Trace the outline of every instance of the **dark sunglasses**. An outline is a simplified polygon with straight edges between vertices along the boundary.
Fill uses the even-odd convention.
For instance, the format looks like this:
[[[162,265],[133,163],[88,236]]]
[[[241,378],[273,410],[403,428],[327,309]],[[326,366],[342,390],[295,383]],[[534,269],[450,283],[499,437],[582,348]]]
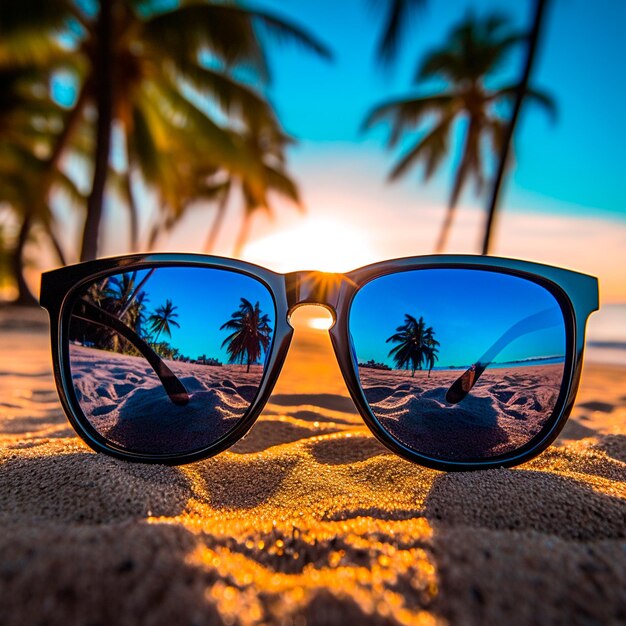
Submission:
[[[443,255],[383,261],[342,275],[308,271],[280,274],[242,261],[187,254],[147,254],[104,259],[51,271],[42,275],[41,304],[50,314],[54,371],[61,402],[75,430],[93,449],[132,461],[184,464],[219,453],[246,434],[267,402],[286,356],[293,332],[288,320],[294,309],[303,304],[319,304],[330,311],[335,321],[329,331],[336,356],[352,399],[372,433],[388,448],[406,459],[440,470],[465,470],[517,465],[539,454],[558,436],[572,408],[580,379],[587,317],[598,308],[598,279],[568,270],[518,260],[484,257]]]

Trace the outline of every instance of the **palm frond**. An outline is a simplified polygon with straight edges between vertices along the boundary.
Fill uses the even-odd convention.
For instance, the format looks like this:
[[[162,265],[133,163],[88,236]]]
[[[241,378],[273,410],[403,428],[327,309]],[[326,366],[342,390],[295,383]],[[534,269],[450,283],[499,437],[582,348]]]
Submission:
[[[209,99],[217,104],[226,115],[240,119],[257,127],[266,124],[278,125],[275,113],[263,96],[252,88],[236,80],[227,73],[203,66],[199,63],[193,62],[180,67],[170,64],[163,65],[173,88],[179,88],[181,79],[190,85],[198,94]]]
[[[265,172],[268,189],[278,193],[291,201],[302,211],[303,207],[299,191],[297,185],[284,171],[271,167],[266,167]]]
[[[373,4],[380,6],[386,9],[385,23],[377,44],[377,53],[380,60],[383,65],[389,65],[393,59],[397,56],[403,35],[410,28],[412,20],[417,13],[425,7],[426,0],[375,0]]]
[[[332,53],[328,47],[306,30],[289,21],[268,12],[263,11],[246,9],[230,6],[229,9],[242,13],[247,12],[267,30],[270,35],[279,41],[295,43],[310,51],[315,53],[324,58],[330,60],[332,57]]]
[[[444,47],[432,50],[422,61],[416,71],[415,78],[417,82],[434,78],[442,78],[453,83],[478,80],[485,75],[496,70],[507,56],[511,48],[523,39],[523,35],[510,31],[508,19],[500,14],[492,14],[480,19],[470,12],[463,21],[453,28]]]
[[[390,181],[395,180],[406,174],[408,170],[420,160],[425,160],[424,176],[424,180],[428,180],[433,174],[446,156],[448,150],[450,130],[453,119],[453,116],[448,116],[439,122],[405,154],[394,167],[388,177]]]
[[[21,66],[35,64],[41,67],[50,67],[52,62],[67,55],[67,49],[60,45],[58,37],[65,29],[71,14],[69,0],[21,0],[17,1],[7,0],[0,3],[0,66]]]
[[[362,130],[366,130],[383,121],[388,120],[391,125],[391,131],[388,143],[389,147],[396,145],[402,133],[415,128],[422,122],[427,115],[434,113],[442,114],[441,112],[458,106],[456,102],[459,97],[454,93],[444,93],[446,94],[407,98],[386,102],[372,110],[366,118],[362,126]]]
[[[237,64],[250,66],[262,76],[268,76],[268,69],[263,50],[255,31],[255,24],[261,25],[276,40],[295,42],[324,57],[330,57],[330,51],[307,31],[268,12],[239,7],[235,5],[189,2],[175,9],[157,15],[147,20],[143,28],[143,36],[155,50],[167,50],[168,56],[176,59],[178,64],[182,66],[186,63],[196,61],[201,52],[210,52],[229,66]]]
[[[525,98],[540,105],[550,116],[553,122],[556,122],[558,118],[558,108],[555,100],[552,95],[545,91],[532,88],[527,88],[524,94]],[[489,96],[489,101],[496,101],[504,99],[514,99],[517,95],[519,91],[519,84],[512,84],[499,89]]]
[[[84,207],[86,200],[86,196],[81,191],[74,180],[66,173],[61,170],[56,170],[54,177],[54,186],[63,192],[63,193],[74,206],[79,207]]]

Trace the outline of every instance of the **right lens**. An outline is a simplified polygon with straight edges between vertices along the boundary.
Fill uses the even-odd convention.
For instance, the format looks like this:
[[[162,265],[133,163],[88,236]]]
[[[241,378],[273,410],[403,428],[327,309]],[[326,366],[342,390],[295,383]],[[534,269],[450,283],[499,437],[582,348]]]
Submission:
[[[522,448],[544,429],[555,409],[564,377],[567,332],[563,312],[555,296],[544,287],[528,279],[495,271],[467,268],[434,268],[400,272],[379,277],[364,285],[356,294],[351,306],[349,324],[361,385],[371,411],[384,430],[410,450],[441,461],[471,462],[494,458]]]
[[[76,296],[69,314],[69,361],[74,392],[81,410],[91,425],[102,437],[124,451],[149,455],[189,454],[209,447],[235,427],[246,414],[261,385],[274,334],[276,314],[272,295],[265,285],[251,277],[231,270],[179,266],[147,268],[110,275],[84,286]]]

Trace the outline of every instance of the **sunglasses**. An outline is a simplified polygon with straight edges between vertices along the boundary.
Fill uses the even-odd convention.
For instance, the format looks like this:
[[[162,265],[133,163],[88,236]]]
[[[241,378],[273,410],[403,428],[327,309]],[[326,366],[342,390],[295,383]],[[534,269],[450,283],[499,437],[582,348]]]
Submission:
[[[321,305],[332,313],[331,341],[350,395],[368,427],[387,448],[408,460],[440,470],[470,470],[519,464],[539,454],[557,437],[572,409],[581,374],[586,320],[598,307],[598,279],[561,268],[502,258],[447,255],[409,258],[380,262],[341,275],[310,271],[281,274],[238,260],[187,254],[146,254],[103,259],[51,271],[42,275],[41,304],[49,313],[55,379],[61,402],[74,429],[94,450],[132,461],[183,464],[218,454],[245,435],[267,403],[284,361],[294,331],[288,321],[295,308],[307,304]]]

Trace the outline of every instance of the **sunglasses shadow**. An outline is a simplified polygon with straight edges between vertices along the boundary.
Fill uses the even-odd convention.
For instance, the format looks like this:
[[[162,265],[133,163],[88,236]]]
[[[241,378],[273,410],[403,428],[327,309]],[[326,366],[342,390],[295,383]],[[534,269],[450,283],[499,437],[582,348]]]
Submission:
[[[558,537],[571,541],[585,541],[626,538],[626,497],[620,497],[608,482],[618,480],[621,469],[618,462],[605,458],[595,458],[588,472],[581,472],[580,463],[575,463],[578,470],[575,476],[568,475],[566,453],[553,450],[544,469],[534,469],[541,463],[533,462],[517,468],[441,474],[434,480],[425,502],[424,514],[434,527],[449,528],[467,527],[505,531],[534,532]],[[607,483],[598,485],[598,476],[603,477]]]

